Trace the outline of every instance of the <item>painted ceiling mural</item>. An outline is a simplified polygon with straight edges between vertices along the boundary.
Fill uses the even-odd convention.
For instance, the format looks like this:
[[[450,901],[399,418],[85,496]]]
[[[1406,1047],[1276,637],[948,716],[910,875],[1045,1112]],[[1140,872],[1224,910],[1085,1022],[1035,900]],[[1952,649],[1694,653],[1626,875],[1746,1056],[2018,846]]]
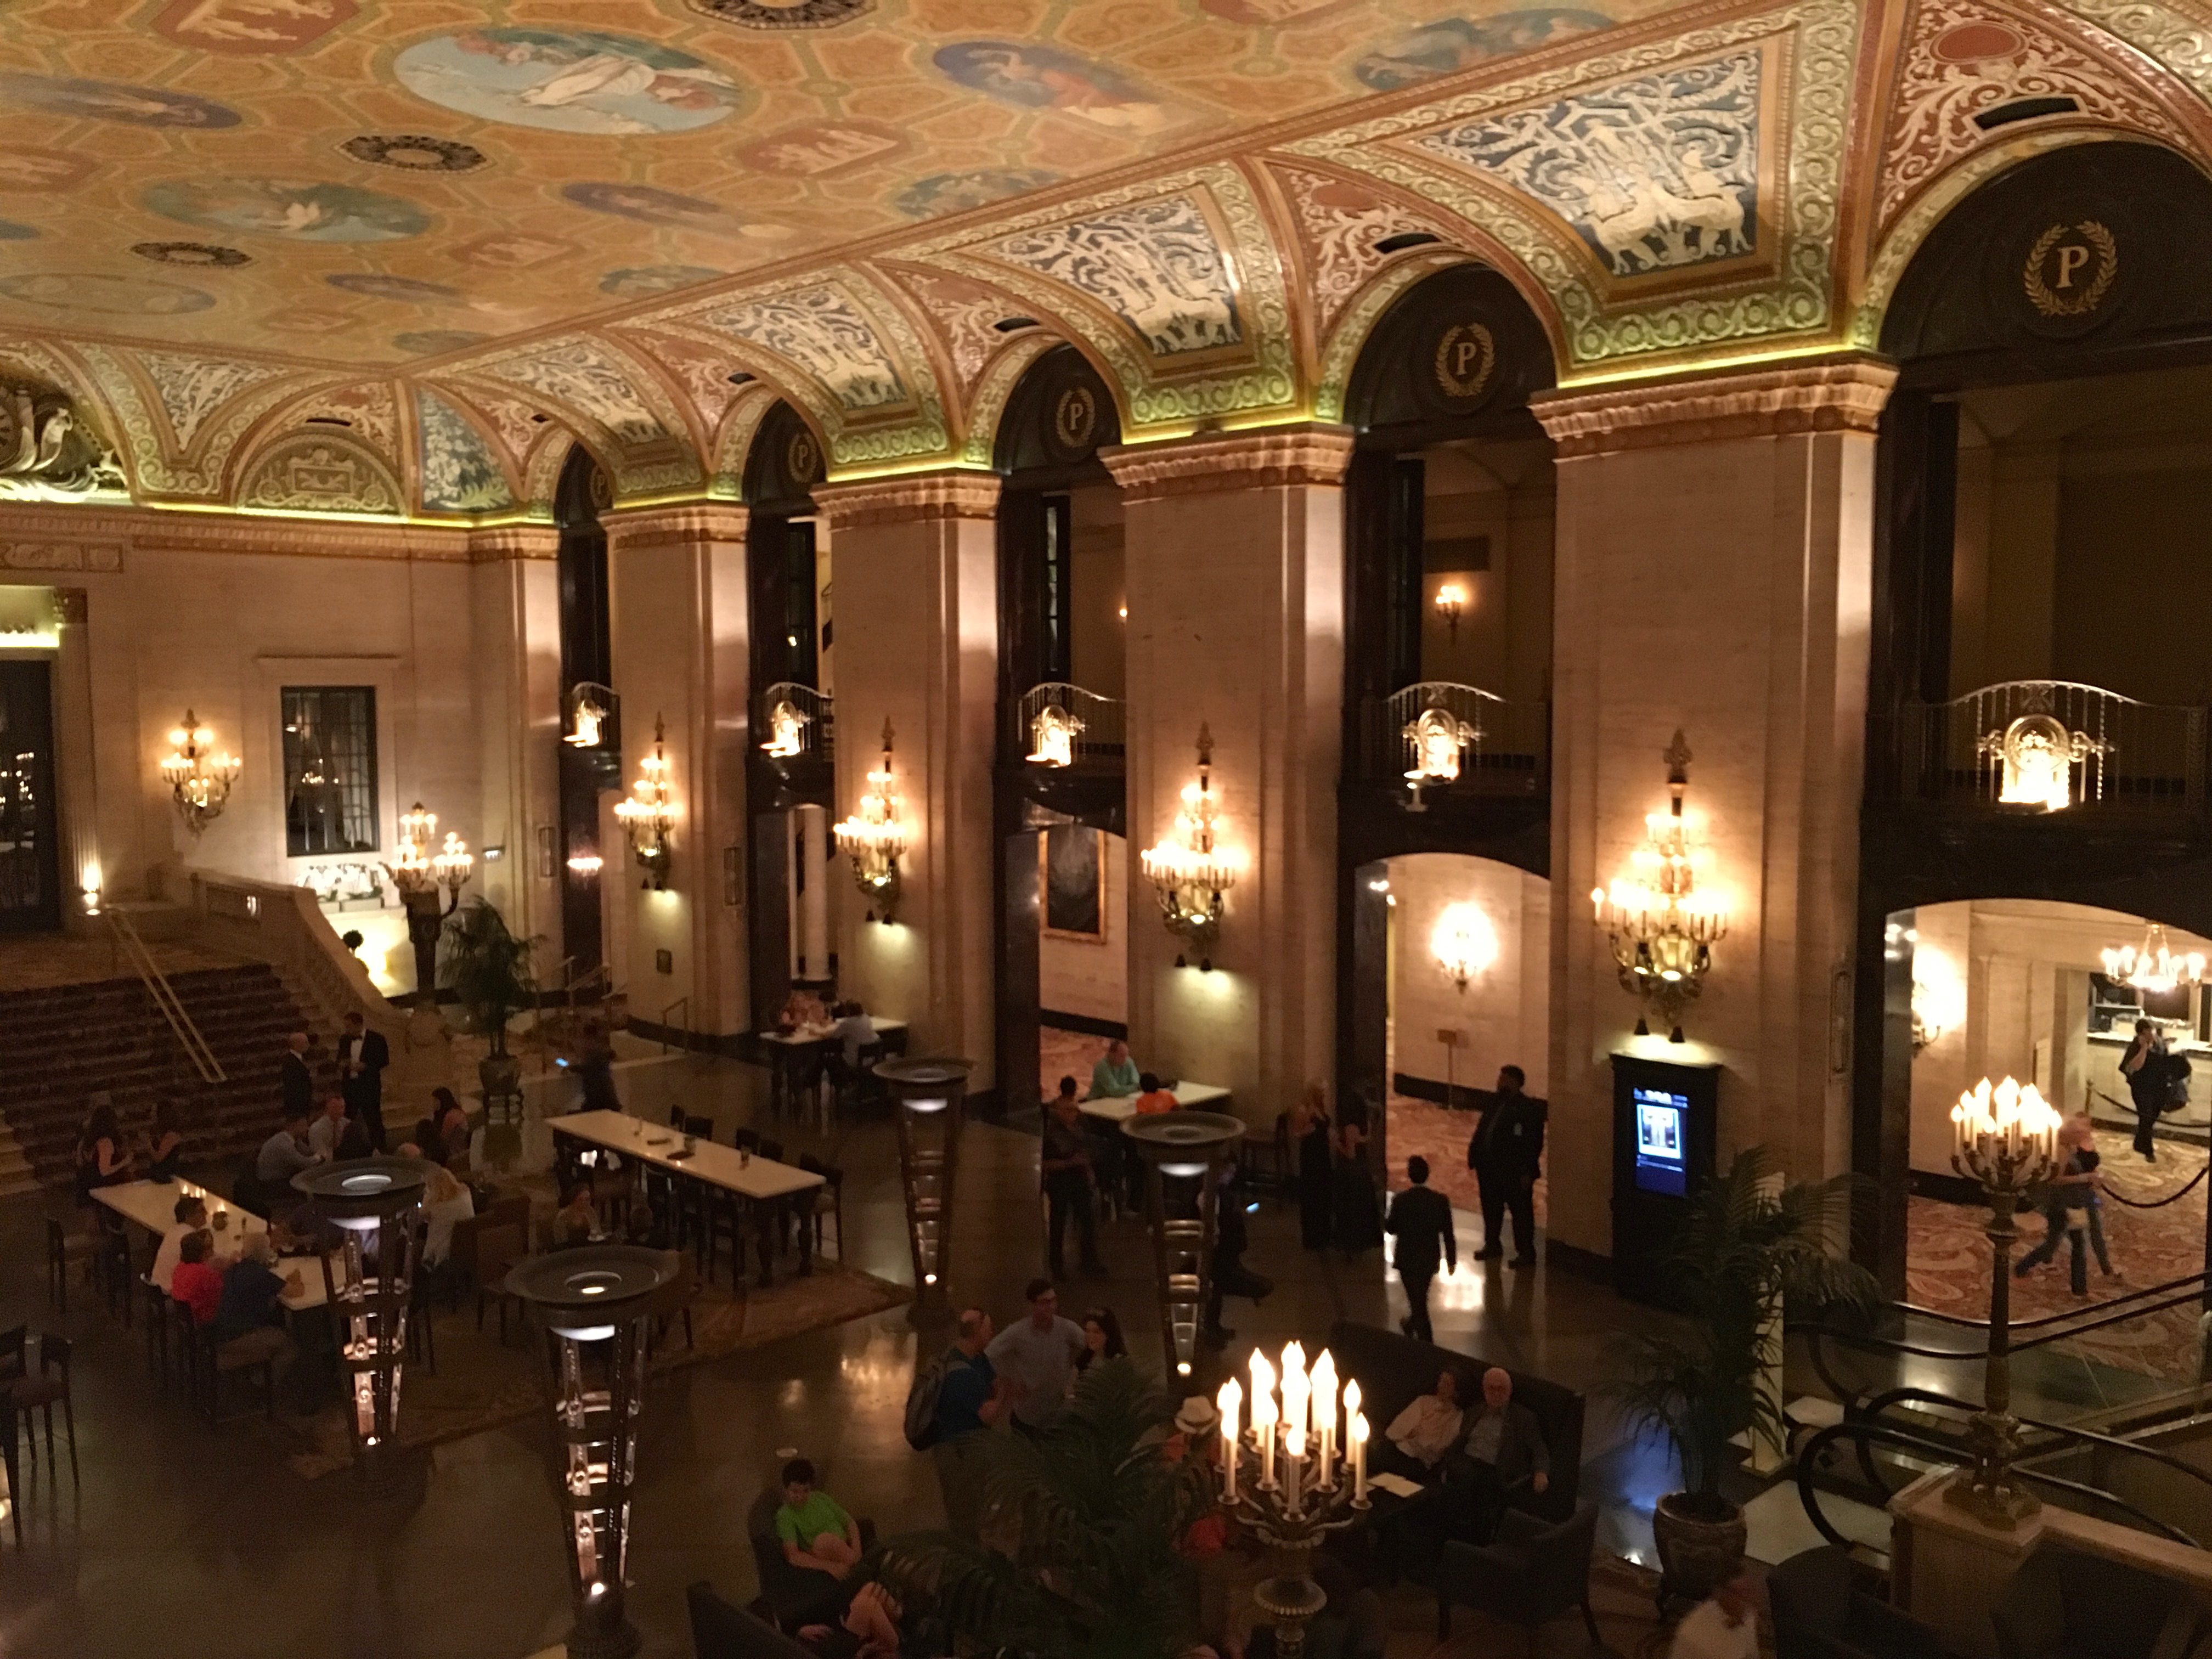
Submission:
[[[1384,0],[606,0],[586,9],[511,0],[171,0],[89,9],[80,0],[16,0],[0,29],[0,349],[40,355],[148,500],[352,501],[346,511],[511,515],[540,509],[536,478],[574,434],[599,450],[626,496],[734,490],[732,445],[781,394],[816,422],[838,474],[988,458],[992,423],[1021,368],[1056,338],[1075,340],[1118,387],[1129,437],[1168,436],[1209,419],[1333,418],[1360,342],[1389,300],[1424,270],[1471,256],[1499,264],[1537,307],[1571,384],[1671,364],[1705,352],[1862,340],[1917,239],[1969,185],[2031,149],[2124,133],[2212,156],[2212,0],[1918,0],[1881,15],[1860,0],[1592,0],[1582,5]],[[1976,118],[2026,98],[2055,107],[1986,130]]]

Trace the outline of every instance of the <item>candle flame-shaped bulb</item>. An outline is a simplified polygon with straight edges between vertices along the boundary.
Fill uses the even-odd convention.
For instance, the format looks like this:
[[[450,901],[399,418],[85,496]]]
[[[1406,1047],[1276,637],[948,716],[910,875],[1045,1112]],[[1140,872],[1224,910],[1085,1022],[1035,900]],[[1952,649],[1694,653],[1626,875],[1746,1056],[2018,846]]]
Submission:
[[[1363,1398],[1359,1382],[1356,1378],[1346,1382],[1343,1393],[1343,1404],[1347,1422],[1358,1416]]]
[[[1237,1435],[1242,1399],[1242,1390],[1237,1380],[1232,1377],[1223,1382],[1217,1395],[1217,1407],[1221,1420],[1221,1431],[1224,1438],[1233,1441]]]
[[[1293,1376],[1304,1381],[1305,1376],[1306,1362],[1302,1344],[1294,1340],[1286,1346],[1283,1353],[1283,1378],[1285,1384],[1289,1385]]]

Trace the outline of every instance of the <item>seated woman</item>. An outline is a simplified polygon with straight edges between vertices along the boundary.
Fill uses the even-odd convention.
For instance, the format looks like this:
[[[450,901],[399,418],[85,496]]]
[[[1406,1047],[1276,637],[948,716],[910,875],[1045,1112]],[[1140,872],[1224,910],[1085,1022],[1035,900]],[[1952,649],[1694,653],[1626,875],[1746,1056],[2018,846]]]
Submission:
[[[901,1605],[881,1583],[872,1581],[857,1587],[837,1626],[819,1623],[803,1625],[797,1632],[799,1642],[825,1659],[896,1659],[902,1649],[899,1620],[903,1617]]]
[[[434,1167],[426,1185],[422,1210],[428,1223],[422,1252],[422,1267],[434,1273],[442,1269],[450,1255],[454,1229],[459,1221],[471,1218],[475,1214],[474,1198],[469,1188],[446,1167]]]
[[[280,1323],[279,1304],[283,1296],[298,1291],[301,1283],[300,1268],[294,1267],[281,1277],[274,1269],[274,1251],[267,1232],[254,1232],[245,1237],[241,1258],[222,1275],[221,1293],[214,1324],[218,1340],[228,1341]]]
[[[809,1459],[791,1459],[781,1472],[786,1502],[776,1511],[773,1523],[787,1561],[796,1569],[820,1571],[839,1580],[847,1577],[861,1553],[858,1525],[834,1498],[815,1488],[816,1469]]]
[[[172,1097],[165,1097],[156,1103],[148,1137],[149,1164],[146,1178],[157,1182],[167,1182],[177,1176],[183,1145],[179,1104]]]
[[[433,1103],[429,1114],[417,1122],[409,1139],[420,1157],[432,1163],[449,1165],[466,1160],[471,1138],[465,1109],[450,1089],[441,1086],[433,1091]]]
[[[1463,1419],[1455,1373],[1449,1370],[1440,1372],[1435,1391],[1416,1396],[1389,1425],[1383,1436],[1388,1445],[1376,1449],[1378,1468],[1425,1480],[1454,1448],[1461,1437]]]
[[[92,1189],[129,1181],[134,1177],[133,1158],[126,1148],[115,1110],[105,1091],[95,1091],[76,1148],[76,1184],[79,1203],[90,1204]]]
[[[180,1242],[179,1263],[172,1273],[169,1293],[174,1300],[186,1304],[191,1310],[195,1324],[201,1327],[211,1326],[218,1316],[224,1277],[214,1262],[212,1237],[207,1231],[191,1232]]]
[[[554,1249],[573,1248],[590,1243],[599,1231],[599,1223],[588,1185],[580,1183],[568,1189],[554,1219]]]

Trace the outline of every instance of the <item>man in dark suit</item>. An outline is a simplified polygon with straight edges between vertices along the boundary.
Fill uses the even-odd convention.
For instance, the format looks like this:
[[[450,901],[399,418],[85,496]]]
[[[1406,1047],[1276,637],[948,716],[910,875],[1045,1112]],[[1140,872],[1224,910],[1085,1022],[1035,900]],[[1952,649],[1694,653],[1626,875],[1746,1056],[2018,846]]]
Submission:
[[[290,1035],[280,1066],[281,1101],[287,1122],[295,1117],[311,1118],[315,1109],[316,1096],[313,1071],[306,1057],[310,1040],[307,1031],[295,1031]]]
[[[1510,1064],[1501,1068],[1492,1104],[1484,1109],[1468,1149],[1468,1166],[1477,1176],[1486,1233],[1480,1259],[1494,1260],[1503,1255],[1503,1219],[1510,1208],[1516,1249],[1511,1265],[1516,1267],[1535,1265],[1533,1189],[1540,1170],[1546,1122],[1546,1107],[1524,1094],[1525,1073],[1520,1066]]]
[[[381,1071],[390,1063],[388,1044],[382,1033],[367,1029],[363,1015],[356,1012],[347,1013],[337,1048],[338,1072],[348,1115],[363,1126],[373,1150],[380,1154],[386,1150],[386,1136],[381,1116]]]
[[[1481,1405],[1467,1414],[1467,1433],[1462,1449],[1447,1458],[1445,1482],[1454,1532],[1486,1545],[1495,1535],[1499,1518],[1514,1500],[1525,1493],[1543,1494],[1549,1486],[1549,1452],[1540,1425],[1532,1411],[1512,1401],[1511,1376],[1495,1366],[1483,1374]]]
[[[1425,1185],[1431,1170],[1424,1157],[1410,1157],[1407,1167],[1411,1187],[1393,1198],[1384,1229],[1396,1238],[1393,1259],[1407,1297],[1410,1314],[1400,1322],[1405,1334],[1427,1342],[1435,1340],[1428,1310],[1428,1290],[1441,1261],[1450,1270],[1456,1270],[1456,1246],[1452,1210],[1448,1200]]]

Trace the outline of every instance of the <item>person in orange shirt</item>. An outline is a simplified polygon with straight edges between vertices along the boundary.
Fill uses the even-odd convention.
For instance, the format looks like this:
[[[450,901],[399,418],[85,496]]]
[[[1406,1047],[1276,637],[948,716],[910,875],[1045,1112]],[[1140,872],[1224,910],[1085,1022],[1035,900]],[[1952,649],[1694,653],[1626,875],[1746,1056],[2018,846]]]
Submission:
[[[1151,1115],[1164,1113],[1176,1109],[1178,1103],[1173,1092],[1162,1087],[1156,1075],[1148,1072],[1141,1074],[1139,1080],[1140,1091],[1134,1103],[1134,1113],[1140,1115]]]

